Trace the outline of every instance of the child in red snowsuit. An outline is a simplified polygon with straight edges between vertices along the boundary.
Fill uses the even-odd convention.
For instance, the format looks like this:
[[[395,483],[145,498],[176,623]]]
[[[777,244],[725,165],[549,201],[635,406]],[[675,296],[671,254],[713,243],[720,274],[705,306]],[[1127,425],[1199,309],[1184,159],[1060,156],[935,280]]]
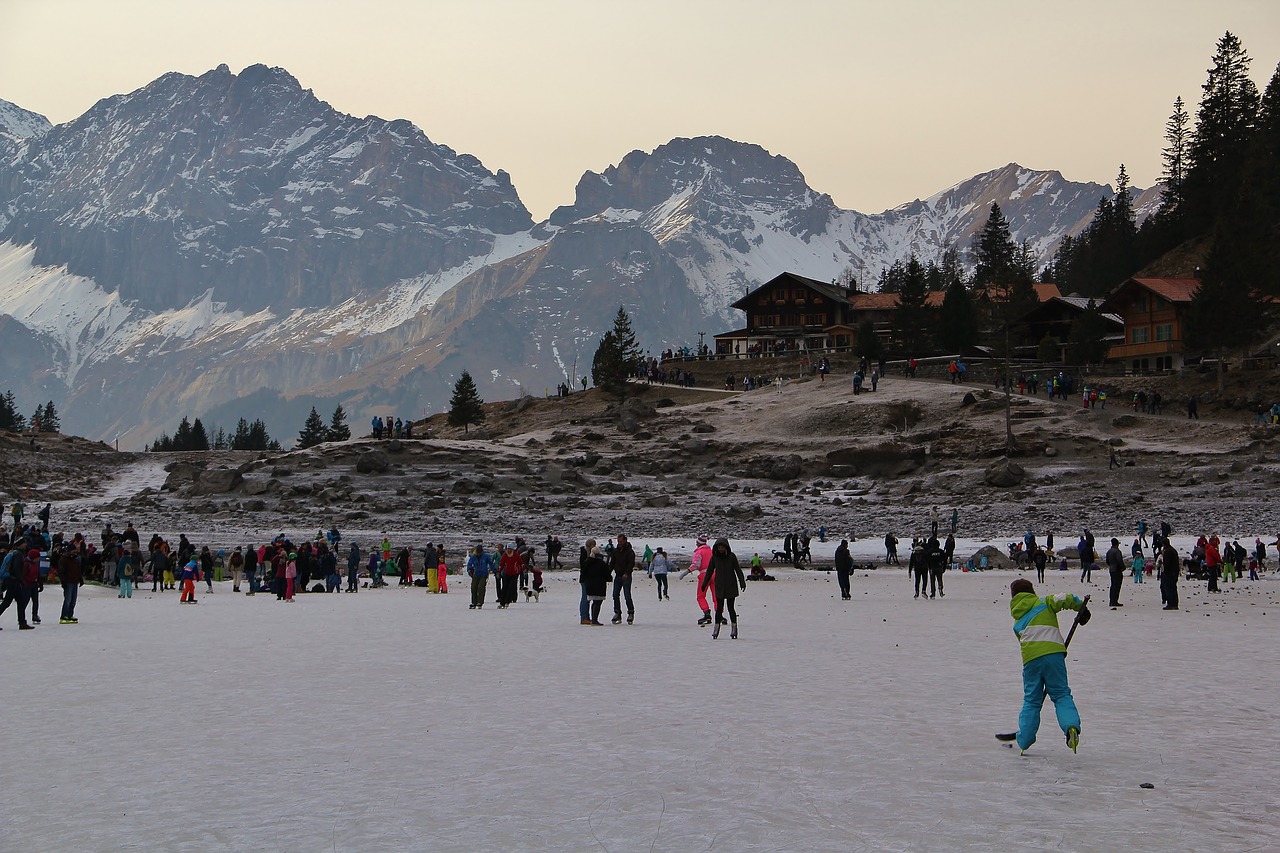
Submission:
[[[437,578],[438,584],[437,588],[440,593],[447,593],[447,571],[445,559],[445,550],[442,544],[437,550],[438,557]]]
[[[182,590],[180,596],[180,603],[197,603],[194,592],[196,581],[202,579],[198,561],[193,559],[184,565],[181,575]]]

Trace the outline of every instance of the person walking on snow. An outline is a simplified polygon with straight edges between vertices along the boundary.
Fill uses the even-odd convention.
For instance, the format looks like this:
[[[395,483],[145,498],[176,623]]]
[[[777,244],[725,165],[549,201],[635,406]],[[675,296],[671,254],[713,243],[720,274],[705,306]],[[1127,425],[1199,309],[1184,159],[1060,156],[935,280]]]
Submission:
[[[1122,586],[1125,569],[1123,554],[1120,548],[1120,541],[1116,538],[1112,538],[1111,543],[1112,547],[1108,551],[1106,555],[1106,561],[1110,577],[1109,606],[1114,608],[1124,606],[1119,601],[1120,590]]]
[[[738,594],[746,588],[746,581],[736,556],[730,549],[728,540],[722,537],[718,539],[712,552],[710,574],[699,585],[704,586],[714,584],[716,595],[716,615],[712,635],[713,640],[718,638],[721,625],[724,624],[724,609],[727,605],[731,629],[730,638],[738,639],[737,611],[734,604]]]
[[[1091,615],[1081,598],[1067,592],[1038,598],[1031,582],[1025,579],[1012,581],[1010,612],[1015,622],[1013,630],[1020,643],[1023,666],[1024,700],[1020,714],[1016,742],[1023,753],[1036,742],[1043,703],[1046,695],[1053,701],[1057,720],[1073,753],[1077,750],[1082,726],[1080,716],[1069,687],[1066,666],[1066,648],[1057,620],[1057,613],[1064,609],[1079,611],[1078,624],[1087,624]]]
[[[659,546],[654,553],[650,565],[650,570],[656,581],[658,601],[669,600],[668,583],[668,575],[670,568],[670,564],[663,548]]]

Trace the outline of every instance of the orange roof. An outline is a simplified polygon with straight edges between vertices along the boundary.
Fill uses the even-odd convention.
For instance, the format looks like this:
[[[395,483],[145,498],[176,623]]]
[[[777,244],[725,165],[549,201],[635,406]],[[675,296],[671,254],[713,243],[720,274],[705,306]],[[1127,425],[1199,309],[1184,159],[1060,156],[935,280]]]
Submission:
[[[1057,285],[1053,283],[1036,283],[1032,285],[1036,292],[1038,298],[1041,303],[1049,301],[1062,295]]]
[[[880,310],[891,311],[897,309],[900,301],[898,293],[869,292],[871,293],[854,293],[849,298],[849,304],[853,310]],[[927,291],[925,303],[928,307],[940,307],[945,297],[945,291]]]
[[[1200,281],[1196,279],[1133,278],[1131,280],[1171,302],[1180,303],[1189,303],[1193,295],[1200,285]]]

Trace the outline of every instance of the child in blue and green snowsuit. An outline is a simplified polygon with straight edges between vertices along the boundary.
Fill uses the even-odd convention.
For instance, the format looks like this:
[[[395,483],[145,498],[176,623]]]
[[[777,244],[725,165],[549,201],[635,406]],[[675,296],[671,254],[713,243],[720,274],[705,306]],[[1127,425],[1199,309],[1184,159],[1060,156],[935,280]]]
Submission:
[[[1014,631],[1020,642],[1023,665],[1024,697],[1016,739],[1019,747],[1025,751],[1035,742],[1040,722],[1041,711],[1046,694],[1052,699],[1058,723],[1074,751],[1081,728],[1081,720],[1068,683],[1065,663],[1066,648],[1057,620],[1057,613],[1063,609],[1080,611],[1079,623],[1083,625],[1089,620],[1090,615],[1082,600],[1073,594],[1065,593],[1043,597],[1036,596],[1033,585],[1027,579],[1018,579],[1011,584],[1010,612],[1015,621]]]

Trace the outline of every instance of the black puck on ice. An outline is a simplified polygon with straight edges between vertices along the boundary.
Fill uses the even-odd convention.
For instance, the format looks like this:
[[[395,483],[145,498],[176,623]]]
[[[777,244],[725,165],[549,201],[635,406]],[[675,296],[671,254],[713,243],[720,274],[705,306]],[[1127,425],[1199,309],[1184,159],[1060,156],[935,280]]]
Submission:
[[[1140,787],[1146,789],[1154,789],[1154,784],[1148,782],[1140,783]]]

